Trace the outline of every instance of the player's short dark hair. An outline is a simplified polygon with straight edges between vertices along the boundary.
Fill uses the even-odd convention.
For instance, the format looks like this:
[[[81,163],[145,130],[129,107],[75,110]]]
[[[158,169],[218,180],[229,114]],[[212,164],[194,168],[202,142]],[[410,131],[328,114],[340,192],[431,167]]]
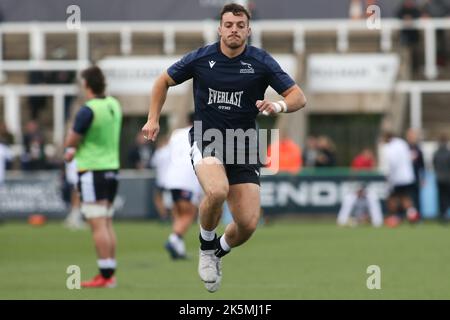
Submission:
[[[105,77],[101,69],[97,66],[92,66],[82,71],[81,76],[85,81],[87,87],[92,90],[93,94],[100,95],[104,94],[106,86],[106,82]]]
[[[239,16],[243,15],[247,16],[249,22],[251,18],[251,15],[247,9],[243,6],[235,3],[229,3],[231,4],[226,4],[222,9],[220,13],[220,23],[222,23],[222,19],[224,14],[230,12],[232,12],[234,16]]]

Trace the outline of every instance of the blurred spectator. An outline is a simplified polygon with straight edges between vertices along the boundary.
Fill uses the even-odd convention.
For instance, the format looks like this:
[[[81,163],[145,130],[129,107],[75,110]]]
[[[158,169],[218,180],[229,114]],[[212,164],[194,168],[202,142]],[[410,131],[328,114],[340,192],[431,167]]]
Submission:
[[[267,155],[270,159],[271,155],[271,151],[272,147],[279,150],[279,155],[278,172],[287,172],[292,174],[296,174],[301,170],[303,163],[301,149],[295,142],[284,133],[282,132],[280,136],[280,140],[272,145],[268,147]],[[276,171],[276,164],[272,162],[269,165],[269,169]]]
[[[389,195],[387,201],[387,207],[389,215],[394,216],[403,217],[404,213],[410,222],[416,222],[420,216],[412,200],[412,195],[414,188],[415,179],[412,161],[410,155],[408,144],[402,139],[396,137],[390,132],[386,132],[381,136],[384,143],[382,151],[381,169],[385,174],[387,179],[389,190]]]
[[[306,144],[304,148],[303,147],[303,152],[302,157],[304,166],[307,167],[314,167],[316,163],[316,159],[318,154],[317,145],[317,141],[316,137],[312,136],[308,136],[306,140]]]
[[[376,163],[373,151],[369,148],[364,148],[353,160],[351,164],[351,168],[357,170],[367,170],[374,169]]]
[[[445,0],[424,0],[424,3],[421,9],[422,11],[422,17],[427,18],[442,18],[448,16],[450,13],[450,4]]]
[[[255,1],[250,0],[248,1],[247,2],[247,8],[251,16],[251,20],[253,20],[254,21],[259,19],[259,15]],[[248,44],[251,45],[253,44],[253,39],[251,35],[250,36],[248,39]]]
[[[0,186],[4,183],[5,177],[5,172],[7,168],[8,163],[12,160],[12,153],[9,147],[8,146],[0,137]]]
[[[403,20],[404,27],[401,31],[400,39],[402,45],[409,49],[411,53],[411,62],[413,71],[417,71],[419,62],[419,54],[418,50],[419,38],[420,35],[418,30],[412,26],[414,20],[418,19],[422,15],[414,0],[404,0],[402,4],[397,13],[397,17]]]
[[[360,0],[352,0],[350,1],[349,12],[349,16],[351,20],[358,20],[363,18],[364,14],[363,15],[362,1]]]
[[[443,0],[425,0],[425,2],[421,9],[423,18],[444,18],[450,14],[450,4]],[[446,34],[445,29],[437,29],[436,32],[437,58],[437,63],[441,66],[445,66],[447,62]]]
[[[38,120],[40,112],[45,108],[47,101],[47,96],[29,96],[28,101],[29,106],[31,114],[31,120]],[[47,74],[43,71],[39,71],[30,71],[28,75],[28,83],[32,85],[42,85],[47,83]]]
[[[450,206],[450,149],[448,145],[448,138],[445,134],[441,134],[439,141],[439,146],[437,150],[433,156],[433,164],[436,175],[438,190],[439,203],[440,217],[441,221],[447,221],[447,212]]]
[[[0,139],[4,144],[9,145],[13,144],[14,142],[14,137],[8,130],[5,123],[4,122],[0,122]]]
[[[336,165],[336,160],[335,149],[334,145],[328,136],[319,136],[317,141],[318,153],[316,159],[315,166],[318,167],[332,167]]]
[[[410,150],[413,166],[415,178],[413,196],[414,206],[420,210],[421,206],[420,201],[420,194],[421,188],[425,182],[425,167],[423,153],[419,145],[418,133],[413,129],[411,128],[407,130],[406,137]]]
[[[383,216],[379,199],[374,192],[369,190],[363,183],[354,193],[347,194],[344,198],[337,219],[337,224],[341,226],[355,226],[361,224],[367,224],[370,220],[374,227],[379,227],[383,225]]]
[[[249,0],[247,4],[248,11],[249,11],[251,15],[251,19],[254,20],[258,20],[259,18],[258,10],[257,9],[256,5],[256,1]]]
[[[152,154],[153,148],[143,136],[140,131],[136,136],[135,140],[135,144],[131,147],[128,153],[128,159],[130,167],[137,169],[144,169],[150,167],[150,161]]]
[[[39,126],[37,122],[32,120],[26,124],[24,137],[23,138],[24,151],[21,157],[22,170],[42,170],[46,168],[46,158],[44,150],[45,144],[44,137],[40,131]]]

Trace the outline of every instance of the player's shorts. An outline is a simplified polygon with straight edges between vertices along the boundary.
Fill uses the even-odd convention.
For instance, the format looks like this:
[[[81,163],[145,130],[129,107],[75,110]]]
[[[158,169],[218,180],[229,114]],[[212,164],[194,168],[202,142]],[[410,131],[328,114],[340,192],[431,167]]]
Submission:
[[[81,202],[86,203],[91,203],[104,200],[107,200],[111,203],[113,203],[117,193],[118,187],[118,170],[100,170],[96,171],[89,171],[79,172],[78,189],[80,193],[81,198]]]
[[[198,144],[193,138],[193,134],[190,134],[190,138],[191,150],[190,149],[191,162],[193,166],[195,172],[195,167],[203,158],[212,156],[217,158],[223,165],[225,169],[229,184],[230,185],[246,183],[252,183],[260,185],[260,164],[251,164],[247,163],[243,164],[227,164],[222,161],[223,158],[213,153],[212,154],[206,153],[206,157],[202,149],[201,151]]]
[[[163,194],[168,191],[167,190],[165,187],[164,187],[158,184],[155,184],[155,192],[162,194]]]
[[[170,190],[173,203],[176,203],[177,201],[184,200],[190,202],[196,206],[198,206],[199,205],[201,201],[203,196],[203,192],[201,191],[197,192],[193,192],[188,190],[176,189],[172,189]]]
[[[394,186],[394,187],[390,195],[392,197],[412,197],[412,196],[414,192],[414,184],[407,184],[409,185],[404,185]]]
[[[171,193],[173,202],[178,202],[176,201],[184,200],[190,202],[193,200],[194,195],[192,191],[177,189],[170,189]]]

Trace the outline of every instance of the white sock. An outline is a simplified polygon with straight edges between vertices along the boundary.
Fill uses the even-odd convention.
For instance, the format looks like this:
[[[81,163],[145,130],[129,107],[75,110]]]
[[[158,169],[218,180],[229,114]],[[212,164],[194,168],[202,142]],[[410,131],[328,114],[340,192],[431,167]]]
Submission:
[[[215,229],[211,230],[213,231],[208,231],[202,228],[201,224],[200,226],[200,230],[201,236],[205,241],[210,241],[214,240],[216,233]]]
[[[231,248],[228,243],[227,243],[225,239],[225,235],[223,235],[220,239],[220,245],[222,248],[224,250],[228,252],[232,249]]]
[[[171,233],[169,237],[169,241],[175,249],[176,252],[181,255],[185,255],[186,253],[185,244],[183,240],[178,234],[174,233]]]
[[[169,237],[169,241],[173,244],[177,243],[180,240],[177,234],[173,233],[171,233]]]
[[[99,259],[97,260],[98,266],[101,269],[115,269],[117,265],[117,263],[115,259],[111,258],[108,258],[104,259]]]
[[[106,269],[110,268],[110,264],[109,260],[111,259],[98,259],[97,262],[99,268],[102,269]]]
[[[107,259],[109,262],[109,268],[112,269],[116,269],[117,265],[117,263],[115,259],[111,258]]]

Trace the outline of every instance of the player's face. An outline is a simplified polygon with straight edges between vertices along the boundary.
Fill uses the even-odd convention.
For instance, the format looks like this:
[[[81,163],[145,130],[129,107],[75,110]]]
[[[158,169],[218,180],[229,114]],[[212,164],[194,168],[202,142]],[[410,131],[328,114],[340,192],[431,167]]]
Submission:
[[[221,40],[227,46],[231,49],[236,49],[244,45],[251,31],[249,26],[249,22],[245,14],[240,15],[236,16],[231,12],[226,12],[222,17],[222,22],[218,30]]]

